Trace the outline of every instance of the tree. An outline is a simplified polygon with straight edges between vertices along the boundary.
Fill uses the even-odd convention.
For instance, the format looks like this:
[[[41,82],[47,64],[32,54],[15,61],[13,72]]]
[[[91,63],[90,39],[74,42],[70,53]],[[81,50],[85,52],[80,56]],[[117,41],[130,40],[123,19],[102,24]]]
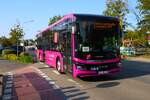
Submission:
[[[131,45],[137,47],[135,46],[141,45],[145,45],[147,41],[146,38],[146,34],[141,34],[141,32],[137,30],[131,31],[133,30],[127,30],[125,36],[124,35],[124,40],[128,40],[126,41],[130,42]]]
[[[150,31],[150,0],[138,0],[139,4],[138,2],[138,9],[139,9],[141,13],[142,19],[139,24],[139,26],[141,30],[142,31],[146,33],[146,32]]]
[[[20,43],[20,39],[22,38],[23,34],[23,30],[20,26],[19,24],[17,25],[12,28],[11,29],[9,35],[10,33],[10,40],[14,46],[15,45],[16,45]]]
[[[112,16],[117,17],[120,19],[120,24],[123,30],[125,30],[125,26],[127,26],[128,25],[126,20],[127,20],[125,16],[129,13],[128,5],[127,7],[128,1],[126,0],[107,0],[106,3],[106,8],[104,12],[103,11],[104,15],[108,16]]]
[[[62,16],[58,15],[59,16],[55,16],[49,19],[48,24],[49,25],[50,25],[62,18]]]
[[[9,38],[7,38],[3,36],[4,37],[0,37],[0,44],[5,47],[9,46],[13,45],[12,44]]]

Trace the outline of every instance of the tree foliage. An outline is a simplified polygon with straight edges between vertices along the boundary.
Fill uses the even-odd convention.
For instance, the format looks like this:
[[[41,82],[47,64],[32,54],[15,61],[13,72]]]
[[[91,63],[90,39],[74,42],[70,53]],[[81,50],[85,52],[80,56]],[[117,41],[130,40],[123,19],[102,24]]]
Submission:
[[[12,45],[12,44],[9,38],[7,38],[3,36],[4,37],[0,37],[0,44],[5,47]]]
[[[146,34],[141,34],[141,31],[135,31],[137,30],[131,31],[133,30],[127,30],[125,36],[124,35],[124,40],[129,40],[127,41],[131,42],[131,45],[137,47],[135,46],[142,45],[146,45],[147,40],[146,39]]]
[[[49,18],[48,25],[50,25],[62,18],[62,16],[58,15],[59,16],[55,16],[51,18]]]
[[[23,29],[19,26],[21,25],[17,25],[12,28],[11,29],[9,35],[10,33],[10,41],[11,41],[13,45],[17,45],[17,43],[20,43],[20,39],[22,38],[23,34]]]
[[[128,5],[128,1],[126,0],[107,0],[106,3],[106,8],[104,12],[103,11],[104,15],[108,16],[112,16],[117,17],[120,19],[120,25],[123,26],[127,26],[127,24],[126,17],[125,17],[129,12],[128,6],[126,5]]]
[[[138,5],[138,9],[139,9],[141,13],[142,19],[139,24],[141,30],[145,32],[150,31],[150,0],[138,0],[139,4]]]

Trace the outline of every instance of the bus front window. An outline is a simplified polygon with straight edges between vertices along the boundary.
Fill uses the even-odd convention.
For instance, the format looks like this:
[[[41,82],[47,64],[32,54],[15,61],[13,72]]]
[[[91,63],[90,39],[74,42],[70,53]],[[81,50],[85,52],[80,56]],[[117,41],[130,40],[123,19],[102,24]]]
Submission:
[[[80,21],[77,26],[77,31],[78,29],[76,36],[75,34],[76,47],[75,49],[76,53],[76,57],[83,59],[86,59],[86,55],[91,55],[91,59],[109,59],[117,57],[116,55],[117,53],[118,40],[119,39],[118,28],[117,30],[118,26],[117,23],[109,22],[103,22],[85,21]]]

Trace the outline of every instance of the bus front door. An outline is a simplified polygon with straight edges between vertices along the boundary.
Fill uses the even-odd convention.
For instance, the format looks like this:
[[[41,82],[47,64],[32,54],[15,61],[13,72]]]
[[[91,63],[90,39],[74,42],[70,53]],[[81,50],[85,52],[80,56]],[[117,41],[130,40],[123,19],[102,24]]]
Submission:
[[[71,33],[69,32],[65,34],[64,45],[65,43],[64,48],[64,57],[65,55],[64,59],[65,65],[66,69],[65,67],[66,71],[67,72],[71,72],[72,70],[72,64],[71,51]]]

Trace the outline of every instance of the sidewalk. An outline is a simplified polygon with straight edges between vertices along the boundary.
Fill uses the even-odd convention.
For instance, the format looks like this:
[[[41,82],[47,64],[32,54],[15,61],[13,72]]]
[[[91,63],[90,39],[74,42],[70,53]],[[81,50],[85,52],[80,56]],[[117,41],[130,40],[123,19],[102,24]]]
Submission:
[[[59,87],[55,84],[54,80],[53,80],[39,70],[34,67],[30,66],[25,68],[24,68],[7,73],[7,74],[4,78],[4,85],[5,83],[3,90],[3,100],[66,100],[66,96],[61,92],[60,87]]]
[[[127,60],[136,61],[149,62],[150,62],[150,58],[138,57],[128,57],[126,58]]]
[[[2,88],[3,76],[4,75],[0,74],[0,100],[1,100],[2,92]]]

